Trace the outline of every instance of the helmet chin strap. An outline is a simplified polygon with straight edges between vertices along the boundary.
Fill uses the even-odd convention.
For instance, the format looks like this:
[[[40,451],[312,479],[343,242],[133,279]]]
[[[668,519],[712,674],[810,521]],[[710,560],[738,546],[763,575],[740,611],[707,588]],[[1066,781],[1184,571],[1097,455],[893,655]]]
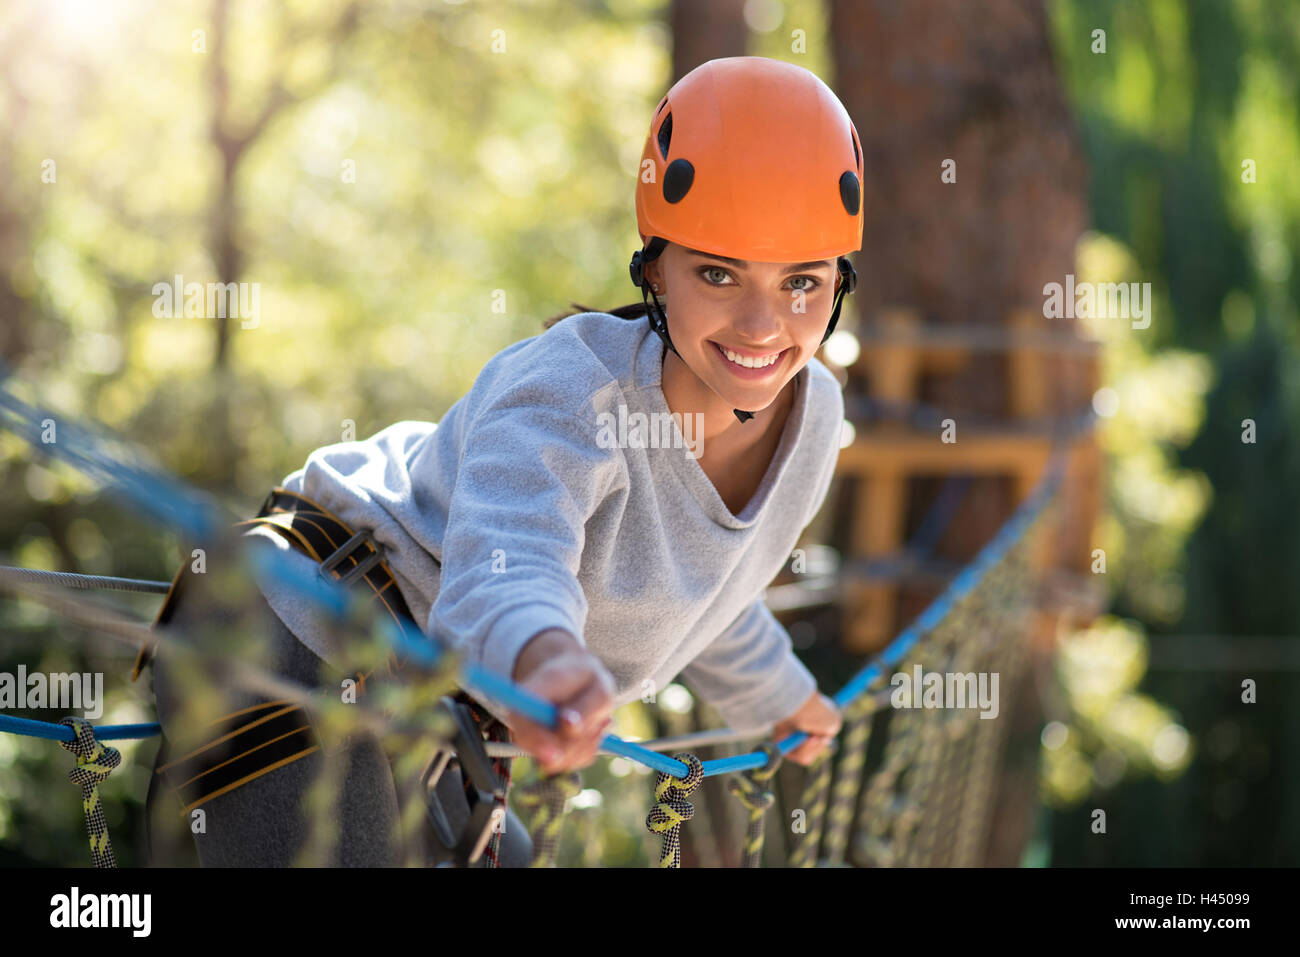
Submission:
[[[672,342],[667,327],[666,316],[658,299],[648,282],[643,285],[643,303],[647,296],[653,301],[653,305],[646,303],[647,311],[652,329],[657,333],[666,346],[681,358],[681,354]],[[742,424],[754,417],[754,412],[733,409],[734,414]]]

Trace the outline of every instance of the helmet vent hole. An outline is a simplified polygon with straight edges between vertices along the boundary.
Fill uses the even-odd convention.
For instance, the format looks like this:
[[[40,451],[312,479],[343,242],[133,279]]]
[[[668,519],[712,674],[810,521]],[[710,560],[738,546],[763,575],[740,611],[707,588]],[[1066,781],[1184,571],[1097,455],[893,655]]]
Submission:
[[[856,174],[851,171],[844,171],[839,180],[839,188],[842,204],[850,216],[857,216],[860,204],[860,188]]]
[[[852,143],[853,144],[855,161],[855,168],[859,168],[861,165],[861,159],[856,135],[851,126],[850,130]]]
[[[658,136],[658,142],[662,157],[666,162],[670,143],[672,128],[672,115],[670,111],[666,116],[660,128]]]
[[[693,165],[687,160],[680,157],[668,165],[663,181],[663,194],[666,201],[675,204],[683,199],[693,184],[694,170]]]

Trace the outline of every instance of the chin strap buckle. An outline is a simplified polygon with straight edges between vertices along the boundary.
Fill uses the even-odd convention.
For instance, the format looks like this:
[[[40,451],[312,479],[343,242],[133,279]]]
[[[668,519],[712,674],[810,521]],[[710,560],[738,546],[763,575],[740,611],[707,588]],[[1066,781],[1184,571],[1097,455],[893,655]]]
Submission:
[[[822,344],[828,339],[836,327],[844,297],[848,293],[852,293],[856,287],[857,278],[855,269],[846,257],[840,256],[837,260],[837,266],[840,277],[840,282],[837,290],[832,313],[827,329],[822,340]]]

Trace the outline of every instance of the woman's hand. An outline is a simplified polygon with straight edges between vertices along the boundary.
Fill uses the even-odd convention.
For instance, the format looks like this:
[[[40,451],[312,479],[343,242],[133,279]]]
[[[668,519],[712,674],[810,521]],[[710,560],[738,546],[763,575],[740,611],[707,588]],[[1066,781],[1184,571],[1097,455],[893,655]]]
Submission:
[[[559,729],[553,730],[511,710],[508,722],[517,744],[534,756],[544,774],[549,775],[589,766],[596,758],[600,742],[612,721],[614,680],[600,660],[590,653],[568,632],[556,628],[540,633],[527,643],[516,660],[513,679],[532,693],[555,704],[560,713]]]
[[[805,742],[786,755],[788,759],[807,767],[830,743],[842,728],[842,720],[838,710],[831,700],[816,691],[795,713],[774,726],[772,738],[778,742],[794,732],[807,732],[809,736]]]

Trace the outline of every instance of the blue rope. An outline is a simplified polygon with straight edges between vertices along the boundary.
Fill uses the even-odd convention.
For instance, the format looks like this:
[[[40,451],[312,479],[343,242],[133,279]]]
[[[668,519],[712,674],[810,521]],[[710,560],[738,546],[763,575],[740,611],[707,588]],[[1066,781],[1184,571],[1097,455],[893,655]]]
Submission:
[[[71,742],[76,737],[72,726],[32,720],[11,716],[0,715],[0,731],[21,735],[46,739]],[[161,729],[159,723],[143,723],[139,724],[109,725],[94,728],[96,740],[132,739],[148,737],[160,733]]]
[[[1028,525],[1046,505],[1060,480],[1064,457],[1057,451],[1035,490],[977,555],[950,584],[948,588],[907,628],[893,639],[881,653],[844,685],[832,699],[837,708],[843,709],[863,693],[882,674],[885,667],[892,667],[905,657],[923,635],[938,625],[958,602],[975,588],[989,569],[998,562],[1023,535]],[[762,750],[704,762],[704,777],[761,768],[769,758]],[[776,744],[784,756],[805,742],[809,736],[806,732],[794,732]]]
[[[70,418],[24,402],[2,384],[9,376],[8,367],[0,361],[0,424],[26,440],[32,448],[67,463],[82,472],[101,481],[120,497],[169,526],[178,528],[196,540],[213,540],[226,523],[214,501],[191,490],[177,480],[146,464],[130,464],[111,454],[106,447],[110,442],[125,446],[122,439],[92,432]],[[47,419],[55,424],[54,441],[44,441]]]
[[[318,575],[280,561],[278,552],[258,549],[251,558],[259,572],[292,589],[338,617],[345,617],[351,605],[363,610],[371,603],[331,581],[327,582]],[[527,718],[552,729],[559,728],[559,710],[555,704],[537,696],[498,674],[471,662],[463,662],[460,671],[460,685],[473,695],[498,699],[509,708]],[[389,616],[378,621],[380,630],[400,656],[429,669],[434,669],[448,650],[432,637],[417,629],[413,623],[404,621],[400,625]],[[682,762],[624,740],[614,735],[607,735],[601,742],[602,749],[630,758],[656,770],[678,776],[686,774],[688,770]]]

